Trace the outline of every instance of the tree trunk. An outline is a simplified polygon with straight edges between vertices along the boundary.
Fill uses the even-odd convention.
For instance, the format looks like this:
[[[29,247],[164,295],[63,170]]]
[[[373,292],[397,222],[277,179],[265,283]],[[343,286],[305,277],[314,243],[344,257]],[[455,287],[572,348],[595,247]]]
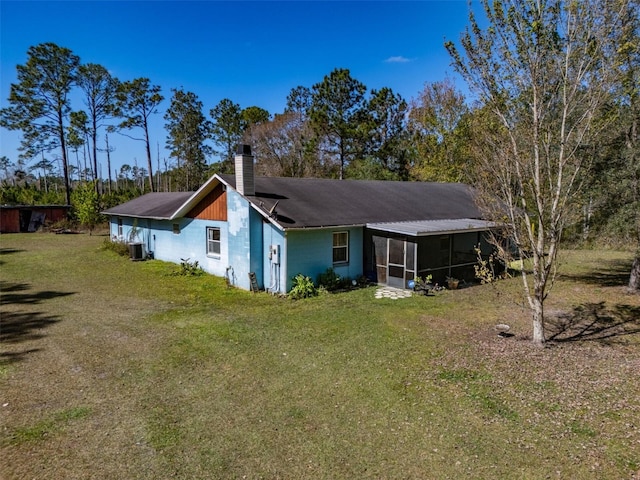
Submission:
[[[544,347],[545,342],[544,325],[544,315],[543,302],[542,298],[535,294],[531,301],[532,305],[533,321],[533,341],[534,345],[540,347]]]
[[[93,162],[94,177],[95,183],[94,185],[95,189],[96,195],[100,196],[99,181],[98,167],[97,158],[97,123],[94,115],[93,121],[92,132]]]
[[[632,265],[628,287],[631,292],[640,293],[640,255],[636,256]]]
[[[108,139],[108,135],[105,135],[106,149],[107,155],[107,159],[108,181],[108,193],[111,194],[112,182],[111,170],[110,153]]]
[[[147,159],[148,173],[148,180],[150,192],[154,192],[153,174],[153,170],[149,140],[148,127],[146,120],[145,119],[144,128],[145,139]],[[144,192],[144,188],[142,188],[143,194]]]
[[[66,147],[65,140],[65,136],[63,118],[62,110],[60,108],[57,113],[58,113],[58,138],[59,138],[63,167],[63,171],[65,186],[65,199],[66,205],[71,205],[71,191],[70,184],[68,163]]]

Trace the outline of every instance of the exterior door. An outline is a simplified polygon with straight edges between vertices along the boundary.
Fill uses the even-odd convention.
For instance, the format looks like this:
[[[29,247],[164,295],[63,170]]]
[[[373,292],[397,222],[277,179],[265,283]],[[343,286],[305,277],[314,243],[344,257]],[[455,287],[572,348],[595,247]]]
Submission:
[[[387,284],[392,287],[401,288],[405,288],[405,241],[393,238],[388,238],[388,275]]]
[[[371,244],[372,251],[372,255],[375,265],[375,271],[378,284],[386,285],[397,288],[407,288],[407,282],[415,277],[416,271],[416,253],[417,243],[401,238],[394,238],[378,235],[373,235]]]

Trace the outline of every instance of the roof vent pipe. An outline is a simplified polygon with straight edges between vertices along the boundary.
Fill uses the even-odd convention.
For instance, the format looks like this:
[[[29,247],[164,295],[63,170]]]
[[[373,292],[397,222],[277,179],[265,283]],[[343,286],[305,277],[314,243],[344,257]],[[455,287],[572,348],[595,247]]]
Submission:
[[[254,166],[254,158],[251,152],[251,146],[243,144],[238,144],[236,151],[235,162],[236,190],[241,194],[247,196],[255,196]]]

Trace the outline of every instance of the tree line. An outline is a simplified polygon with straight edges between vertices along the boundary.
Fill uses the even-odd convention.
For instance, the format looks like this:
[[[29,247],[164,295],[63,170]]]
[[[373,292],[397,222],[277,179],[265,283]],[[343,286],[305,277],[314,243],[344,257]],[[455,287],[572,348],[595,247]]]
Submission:
[[[448,79],[425,86],[425,90],[410,103],[387,87],[370,91],[346,69],[337,68],[313,86],[297,86],[287,95],[285,111],[273,114],[258,106],[241,107],[228,98],[223,99],[205,115],[204,106],[195,93],[174,87],[164,116],[169,159],[153,158],[154,146],[159,150],[159,139],[150,139],[149,124],[150,116],[159,114],[164,98],[161,87],[144,77],[124,82],[112,77],[107,68],[97,64],[83,64],[71,50],[46,42],[29,48],[25,65],[17,65],[17,82],[11,85],[8,106],[0,110],[0,127],[23,132],[18,159],[1,158],[4,187],[35,185],[38,191],[63,190],[68,203],[73,182],[94,181],[99,194],[123,187],[146,191],[195,190],[215,172],[231,173],[235,146],[242,142],[252,144],[260,174],[279,176],[456,181],[464,179],[461,152],[456,146],[463,143],[462,139],[454,141],[448,137],[459,135],[458,121],[468,110],[463,97]],[[143,165],[124,163],[118,171],[111,169],[113,149],[109,145],[109,134],[119,134],[140,141],[144,155]],[[73,105],[72,100],[79,91],[82,105]],[[101,179],[102,166],[106,163],[107,176]]]
[[[534,342],[544,343],[544,301],[555,277],[557,252],[562,239],[630,244],[638,249],[629,286],[640,290],[640,160],[638,139],[640,116],[640,8],[638,0],[586,0],[580,3],[561,0],[497,2],[481,1],[488,26],[482,27],[473,13],[459,42],[445,42],[455,69],[475,96],[472,103],[448,79],[428,84],[409,102],[388,88],[370,90],[346,69],[336,68],[315,85],[292,87],[283,112],[273,114],[257,106],[244,107],[224,98],[205,115],[203,105],[195,93],[175,88],[164,116],[171,161],[154,173],[148,123],[164,99],[160,87],[143,78],[120,82],[99,65],[82,65],[70,50],[48,43],[29,48],[27,64],[18,66],[18,83],[11,85],[8,107],[0,110],[0,126],[23,131],[21,158],[35,161],[34,167],[46,176],[47,168],[43,153],[57,149],[61,158],[67,202],[70,189],[68,152],[81,149],[89,160],[86,176],[99,183],[96,157],[102,149],[109,163],[108,133],[118,132],[144,142],[147,167],[120,173],[140,191],[197,189],[213,172],[232,173],[235,144],[249,143],[255,151],[257,174],[274,176],[469,182],[481,192],[487,216],[504,225],[513,244],[501,252],[506,264],[512,255],[532,261],[532,275],[523,275],[524,286],[534,317]],[[72,88],[81,89],[85,109],[73,110],[68,96]],[[105,148],[97,146],[100,131],[104,132]],[[2,159],[4,171],[8,171],[8,159]]]

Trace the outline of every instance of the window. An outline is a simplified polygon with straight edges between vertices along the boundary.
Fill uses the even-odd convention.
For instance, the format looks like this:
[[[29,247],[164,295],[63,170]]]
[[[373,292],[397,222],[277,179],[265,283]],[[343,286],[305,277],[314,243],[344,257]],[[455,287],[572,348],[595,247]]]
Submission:
[[[349,260],[349,232],[333,232],[333,263],[347,263]]]
[[[117,222],[118,228],[118,237],[121,238],[122,238],[123,234],[123,223],[122,218],[118,218]]]
[[[207,227],[206,231],[207,233],[207,255],[220,256],[221,248],[221,243],[220,228],[214,227]]]
[[[174,223],[172,226],[173,235],[174,234],[180,234],[180,225],[178,223]]]

